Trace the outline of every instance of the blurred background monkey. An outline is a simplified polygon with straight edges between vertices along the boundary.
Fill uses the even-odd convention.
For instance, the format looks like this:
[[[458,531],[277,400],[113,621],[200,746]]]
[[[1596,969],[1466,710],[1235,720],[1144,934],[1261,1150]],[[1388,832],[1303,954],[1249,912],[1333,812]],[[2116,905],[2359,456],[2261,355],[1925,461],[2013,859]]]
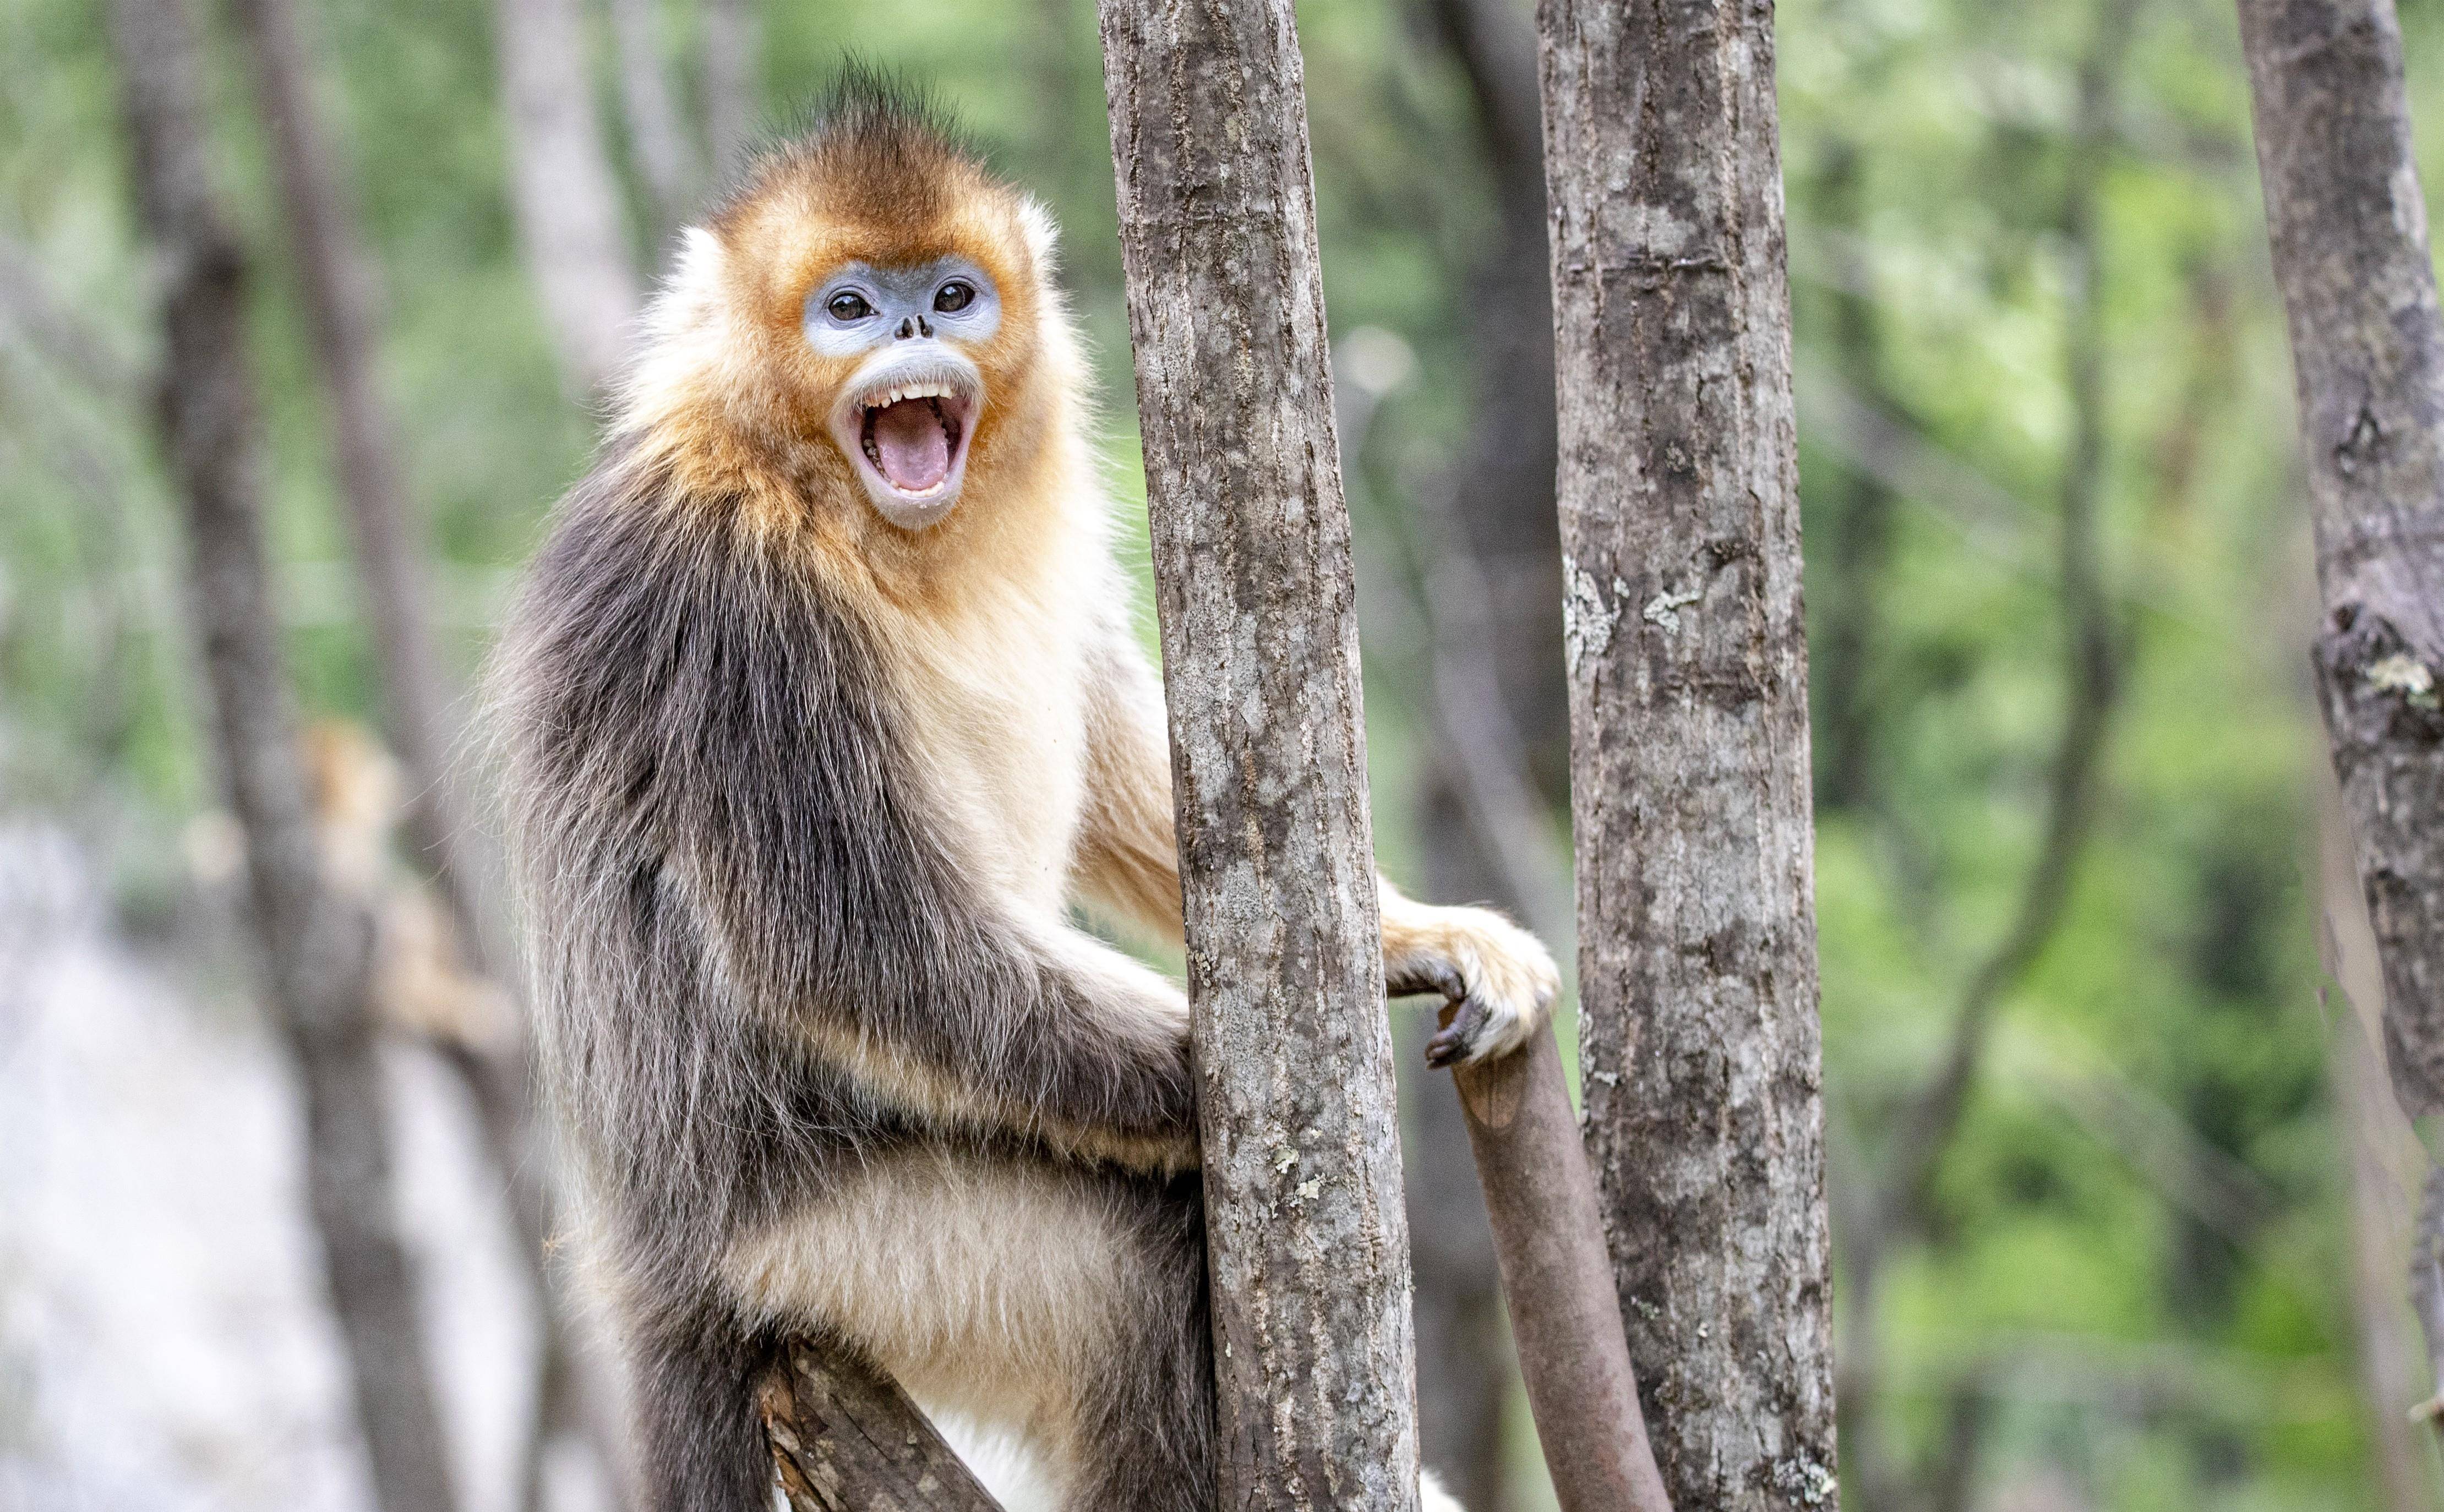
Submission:
[[[347,720],[322,719],[308,727],[301,743],[327,883],[365,908],[373,930],[372,999],[383,1026],[445,1047],[490,1055],[514,1044],[514,1008],[497,983],[469,968],[459,932],[431,888],[397,862],[390,846],[404,815],[400,771],[395,759],[363,727]]]
[[[1054,276],[1049,218],[888,86],[852,77],[811,134],[767,156],[705,227],[687,231],[596,468],[566,498],[527,583],[493,674],[546,1076],[587,1197],[587,1256],[625,1333],[654,1512],[741,1512],[768,1504],[771,1466],[749,1383],[776,1338],[824,1329],[865,1350],[928,1406],[1023,1437],[1067,1506],[1098,1512],[1202,1512],[1213,1505],[1213,1388],[1187,1004],[1178,986],[1069,923],[1079,902],[1178,939],[1181,906],[1160,689],[1136,640],[1087,432],[1083,367]],[[1428,1051],[1438,1064],[1508,1052],[1541,1025],[1558,983],[1545,949],[1495,913],[1414,904],[1383,887],[1386,976],[1395,990],[1441,990],[1457,1007]]]
[[[515,1048],[515,1006],[496,981],[471,968],[458,929],[430,885],[398,861],[391,847],[404,816],[399,766],[389,751],[359,723],[343,718],[322,718],[308,725],[299,742],[324,883],[362,913],[369,934],[370,1005],[381,1027],[449,1051],[498,1057]],[[180,839],[189,869],[200,883],[236,898],[245,857],[245,835],[229,813],[213,809],[192,821]]]

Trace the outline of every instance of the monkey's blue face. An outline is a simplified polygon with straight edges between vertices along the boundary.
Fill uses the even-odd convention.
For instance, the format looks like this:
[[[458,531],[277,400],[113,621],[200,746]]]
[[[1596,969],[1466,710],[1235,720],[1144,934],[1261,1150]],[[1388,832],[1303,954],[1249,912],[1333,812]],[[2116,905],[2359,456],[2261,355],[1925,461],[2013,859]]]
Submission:
[[[984,379],[970,351],[991,339],[1002,322],[1000,295],[989,274],[968,259],[952,257],[911,266],[879,267],[851,262],[818,283],[806,298],[802,323],[808,344],[819,356],[853,365],[831,418],[833,434],[880,513],[902,529],[921,529],[946,516],[958,499],[975,420],[985,403]]]

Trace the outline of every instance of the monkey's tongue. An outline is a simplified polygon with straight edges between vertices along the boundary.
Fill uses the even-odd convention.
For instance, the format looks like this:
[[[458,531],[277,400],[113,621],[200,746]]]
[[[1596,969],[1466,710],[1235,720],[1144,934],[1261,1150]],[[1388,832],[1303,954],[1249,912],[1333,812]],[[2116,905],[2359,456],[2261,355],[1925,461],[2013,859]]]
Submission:
[[[952,449],[949,434],[933,402],[925,399],[900,400],[873,414],[872,434],[881,472],[893,486],[906,492],[924,492],[939,485],[950,471]]]

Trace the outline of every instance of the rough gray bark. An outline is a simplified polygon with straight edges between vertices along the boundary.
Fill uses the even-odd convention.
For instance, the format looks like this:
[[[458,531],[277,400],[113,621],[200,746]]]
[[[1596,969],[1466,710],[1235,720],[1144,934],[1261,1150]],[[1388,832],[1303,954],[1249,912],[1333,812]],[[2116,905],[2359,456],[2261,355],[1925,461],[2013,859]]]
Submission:
[[[1300,60],[1288,0],[1213,9],[1176,0],[1102,0],[1101,18],[1166,674],[1200,1105],[1219,1407],[1219,1503],[1238,1509],[1413,1509],[1417,1498],[1409,1270],[1367,794],[1347,517],[1340,481]]]
[[[356,1407],[371,1453],[376,1491],[384,1512],[447,1512],[454,1504],[409,1262],[395,1228],[384,1090],[368,1006],[370,921],[323,885],[271,596],[260,504],[256,407],[246,364],[245,257],[212,196],[195,36],[176,0],[119,0],[109,8],[142,220],[163,253],[167,365],[160,412],[166,452],[187,518],[190,609],[200,640],[226,798],[247,835],[250,904],[279,1019],[302,1085],[306,1185],[350,1366]]]
[[[657,235],[682,224],[695,199],[703,175],[693,145],[682,127],[666,71],[656,0],[606,0],[618,56],[618,74],[633,158],[654,205]]]
[[[1604,1183],[1610,1245],[1658,1461],[1676,1504],[1730,1510],[1829,1505],[1836,1494],[1804,635],[1787,281],[1768,4],[1546,0],[1540,11],[1561,440],[1559,474],[1579,870],[1580,977],[1589,1150]]]
[[[2399,28],[2392,0],[2240,0],[2241,31],[2251,77],[2258,152],[2276,277],[2288,316],[2324,611],[2313,657],[2337,774],[2358,836],[2360,869],[2384,974],[2386,1046],[2397,1097],[2412,1119],[2444,1106],[2444,336],[2403,84]]]
[[[2358,866],[2382,971],[2386,1056],[2396,1099],[2411,1120],[2444,1106],[2444,335],[2404,90],[2399,28],[2392,0],[2241,0],[2239,10],[2275,273],[2288,317],[2324,613],[2311,656],[2336,771],[2358,840]],[[2444,1396],[2444,1177],[2431,1171],[2412,1272],[2412,1295]]]
[[[511,955],[495,909],[485,905],[499,869],[480,827],[471,823],[449,757],[458,734],[448,676],[440,667],[425,558],[427,531],[402,477],[396,428],[378,374],[380,306],[376,264],[363,243],[348,178],[334,160],[312,98],[310,70],[295,13],[285,0],[233,0],[231,9],[249,44],[311,340],[379,666],[385,740],[407,776],[409,842],[432,876],[473,968],[495,975]],[[544,1442],[556,1431],[587,1431],[616,1484],[622,1438],[596,1378],[579,1356],[569,1301],[551,1285],[545,1267],[554,1227],[549,1159],[537,1126],[523,1043],[487,1052],[457,1045],[445,1053],[475,1097],[490,1154],[504,1181],[545,1337],[537,1430],[525,1460],[523,1505],[541,1505]]]
[[[616,177],[609,163],[587,64],[588,55],[577,0],[495,0],[496,34],[514,221],[570,393],[588,398],[616,372],[626,351],[630,323],[639,309],[639,287]]]
[[[896,1382],[852,1351],[822,1340],[803,1339],[790,1342],[758,1382],[758,1401],[772,1447],[780,1484],[793,1512],[1001,1512],[1000,1505],[973,1477]]]

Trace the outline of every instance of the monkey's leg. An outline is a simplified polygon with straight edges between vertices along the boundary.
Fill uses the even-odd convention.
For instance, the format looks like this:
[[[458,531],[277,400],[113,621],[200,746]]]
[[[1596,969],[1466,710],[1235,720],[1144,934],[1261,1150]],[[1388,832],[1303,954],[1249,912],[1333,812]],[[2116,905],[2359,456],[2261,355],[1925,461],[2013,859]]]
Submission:
[[[821,1198],[738,1242],[721,1270],[746,1312],[779,1333],[820,1326],[863,1349],[927,1410],[1027,1440],[1064,1492],[1065,1512],[1210,1512],[1213,1411],[1199,1178],[1129,1174],[1110,1166],[1002,1152],[948,1141],[877,1153],[844,1173]]]
[[[733,1308],[709,1297],[697,1304],[657,1309],[651,1317],[626,1318],[635,1423],[640,1440],[641,1512],[767,1512],[773,1498],[774,1465],[753,1393],[753,1375],[768,1357],[774,1341],[743,1328]]]
[[[1068,1512],[1214,1512],[1216,1424],[1202,1199],[1197,1179],[1189,1175],[1163,1185],[1139,1182],[1134,1204],[1116,1204],[1131,1285],[1118,1303],[1108,1356],[1081,1382],[1072,1459],[1077,1467]],[[1420,1475],[1420,1512],[1464,1512],[1458,1503],[1430,1476]]]
[[[1069,1512],[1213,1512],[1214,1498],[1215,1408],[1202,1200],[1198,1180],[1191,1174],[1166,1183],[1137,1182],[1133,1202],[1115,1205],[1125,1235],[1125,1283],[1114,1308],[1108,1354],[1080,1381],[1074,1451],[1078,1470]]]

